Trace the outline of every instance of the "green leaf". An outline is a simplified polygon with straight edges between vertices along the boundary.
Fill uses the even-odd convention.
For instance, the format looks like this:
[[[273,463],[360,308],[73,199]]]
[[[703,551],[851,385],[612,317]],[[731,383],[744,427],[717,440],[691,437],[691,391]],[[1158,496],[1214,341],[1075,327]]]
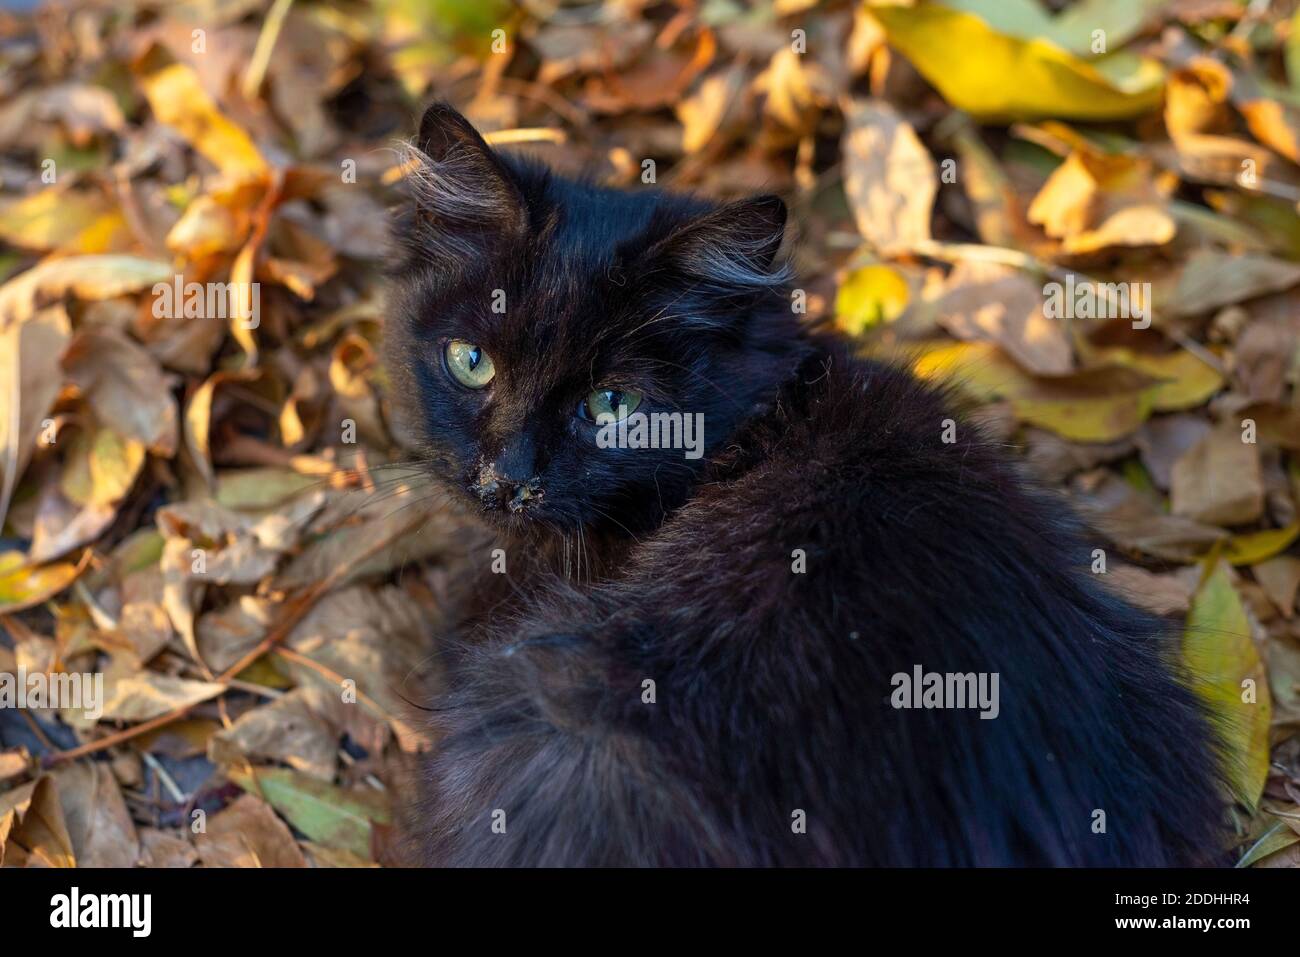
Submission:
[[[1226,565],[1218,562],[1204,579],[1193,597],[1182,642],[1182,656],[1192,689],[1209,709],[1220,737],[1227,765],[1228,779],[1234,796],[1251,810],[1256,806],[1268,774],[1268,731],[1271,715],[1271,699],[1263,668],[1251,636],[1250,625],[1243,605],[1230,580]],[[1244,700],[1248,681],[1253,683],[1254,700]]]
[[[289,769],[259,769],[251,773],[234,769],[229,776],[239,786],[267,801],[299,831],[310,839],[326,846],[350,852],[372,860],[371,833],[373,823],[387,824],[391,819],[388,800],[376,791],[347,791]]]

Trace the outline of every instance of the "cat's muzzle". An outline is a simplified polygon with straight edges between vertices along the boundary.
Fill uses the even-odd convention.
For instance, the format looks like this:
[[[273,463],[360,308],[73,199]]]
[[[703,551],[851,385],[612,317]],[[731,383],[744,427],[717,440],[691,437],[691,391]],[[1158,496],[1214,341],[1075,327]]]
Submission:
[[[544,494],[539,477],[535,476],[523,482],[499,475],[490,464],[484,463],[480,467],[477,479],[469,488],[477,495],[486,509],[504,509],[514,514],[536,506],[542,499]]]

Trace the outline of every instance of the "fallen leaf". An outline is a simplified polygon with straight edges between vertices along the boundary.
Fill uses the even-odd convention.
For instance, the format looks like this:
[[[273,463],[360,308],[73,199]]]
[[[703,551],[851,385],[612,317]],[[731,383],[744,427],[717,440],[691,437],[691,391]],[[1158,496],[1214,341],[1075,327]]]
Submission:
[[[930,222],[937,185],[937,175],[934,162],[910,125],[887,102],[876,100],[856,101],[848,111],[842,148],[846,167],[845,184],[859,232],[870,245],[881,250],[907,246],[931,239]]]
[[[149,827],[143,827],[138,830],[143,866],[159,868],[189,868],[198,862],[198,853],[194,846],[183,831],[170,831]]]
[[[101,422],[108,424],[118,433],[140,442],[153,454],[169,457],[176,453],[178,441],[178,418],[175,400],[171,393],[172,382],[157,361],[144,349],[117,330],[93,328],[79,330],[70,343],[63,359],[63,366],[70,380],[77,385]]]
[[[22,863],[18,866],[75,867],[77,863],[61,807],[57,787],[53,778],[47,775],[37,780],[34,784],[0,795],[0,820],[4,819],[7,812],[12,812],[13,816],[3,856],[8,867],[17,864],[15,851],[22,855]]]
[[[1251,570],[1269,598],[1282,614],[1289,618],[1294,614],[1297,589],[1300,585],[1300,559],[1287,555],[1278,555],[1253,565]]]
[[[873,264],[855,269],[846,277],[837,290],[835,308],[837,327],[850,335],[858,335],[877,324],[893,322],[904,312],[912,295],[907,282],[897,270],[887,265]]]
[[[171,60],[160,47],[154,46],[135,65],[140,84],[157,121],[176,129],[198,152],[224,172],[251,177],[267,175],[267,163],[246,133],[222,114],[203,88],[196,73],[187,65]]]
[[[1026,371],[1041,375],[1067,374],[1073,366],[1070,344],[1060,322],[1044,316],[1042,287],[1020,271],[999,265],[960,263],[948,278],[947,291],[935,305],[941,324],[958,339],[994,341]]]
[[[961,10],[930,3],[904,7],[873,0],[868,9],[882,24],[888,39],[953,106],[983,120],[1019,119],[1048,116],[1085,120],[1122,119],[1139,115],[1159,107],[1164,77],[1163,70],[1153,61],[1120,53],[1086,62],[1047,39],[1017,37],[1004,32],[1010,17],[1025,16],[1032,0],[970,0]],[[1041,20],[1029,25],[1031,31],[1043,29]]]
[[[62,377],[58,362],[70,335],[68,315],[63,307],[55,305],[13,320],[6,325],[4,311],[0,308],[0,468],[4,469],[0,489],[0,528],[2,528],[17,482],[34,452],[37,438],[46,428],[46,416],[59,392]],[[0,287],[0,302],[6,290],[13,288],[17,280]]]
[[[17,199],[0,199],[0,238],[9,244],[27,249],[71,253],[90,254],[120,251],[129,243],[129,232],[126,221],[115,203],[99,192],[52,187]]]
[[[133,674],[111,677],[105,680],[105,699],[100,720],[113,720],[131,722],[145,721],[178,708],[190,706],[217,696],[226,690],[226,686],[220,683],[197,681],[173,677],[150,671],[141,671]]]
[[[8,614],[38,605],[67,588],[77,577],[81,570],[79,566],[68,563],[58,563],[37,567],[31,566],[27,557],[21,551],[0,552],[0,614]]]
[[[289,829],[263,800],[252,794],[244,794],[222,810],[208,819],[205,832],[195,834],[194,841],[198,855],[206,867],[306,867],[306,862]]]
[[[299,831],[312,840],[329,847],[345,850],[371,860],[371,828],[376,823],[386,823],[390,820],[389,803],[384,794],[366,789],[346,791],[297,772],[285,769],[251,769],[232,771],[230,778],[251,794],[260,796],[280,813]]]
[[[1194,316],[1269,293],[1281,291],[1300,283],[1300,264],[1289,263],[1267,256],[1251,254],[1233,255],[1212,251],[1201,251],[1192,255],[1183,270],[1179,281],[1166,308],[1175,315]]]
[[[1182,658],[1194,690],[1212,713],[1225,751],[1228,772],[1234,796],[1251,809],[1257,804],[1268,770],[1268,732],[1272,702],[1245,611],[1223,565],[1214,566],[1194,595],[1183,639]]]
[[[309,776],[325,781],[333,781],[338,741],[323,718],[329,703],[326,693],[317,687],[300,687],[268,704],[245,712],[230,728],[215,735],[209,743],[209,758],[217,765],[234,766],[252,759],[283,763]]]
[[[78,866],[87,867],[130,868],[136,866],[139,855],[139,839],[117,782],[106,764],[95,762],[69,764],[54,771],[64,820]]]
[[[1171,476],[1170,506],[1173,514],[1209,524],[1236,525],[1254,521],[1262,513],[1264,492],[1257,445],[1243,442],[1240,430],[1233,428],[1220,428],[1211,431],[1174,463]]]

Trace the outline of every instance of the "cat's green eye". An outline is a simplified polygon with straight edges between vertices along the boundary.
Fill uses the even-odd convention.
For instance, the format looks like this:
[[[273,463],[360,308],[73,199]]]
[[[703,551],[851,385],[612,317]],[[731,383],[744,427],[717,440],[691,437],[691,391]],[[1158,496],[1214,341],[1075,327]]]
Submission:
[[[582,417],[591,421],[598,421],[600,416],[611,416],[616,420],[621,419],[630,414],[639,406],[642,400],[641,394],[632,390],[599,389],[589,394],[580,404],[579,412]]]
[[[468,388],[479,389],[486,387],[494,377],[495,371],[491,358],[476,345],[465,340],[452,339],[445,345],[444,360],[448,371],[455,380]]]

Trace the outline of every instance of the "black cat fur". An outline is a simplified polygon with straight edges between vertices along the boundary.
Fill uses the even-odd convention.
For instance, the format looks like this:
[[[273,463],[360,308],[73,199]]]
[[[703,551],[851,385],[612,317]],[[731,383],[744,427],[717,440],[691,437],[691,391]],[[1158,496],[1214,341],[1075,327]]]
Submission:
[[[433,477],[489,525],[507,559],[508,575],[492,574],[487,555],[458,628],[438,640],[447,664],[446,686],[430,704],[438,744],[424,771],[411,837],[432,865],[1188,865],[1220,860],[1226,799],[1212,725],[1174,669],[1166,624],[1115,596],[1089,571],[1092,545],[1063,502],[1036,487],[938,391],[897,368],[856,358],[840,341],[802,328],[778,254],[786,208],[772,196],[720,206],[651,189],[622,192],[565,179],[532,162],[495,153],[451,107],[433,105],[421,121],[411,203],[395,225],[404,250],[395,271],[387,354],[400,408],[418,434]],[[705,413],[706,455],[693,463],[679,450],[600,449],[574,411],[585,393],[611,384],[644,392],[643,408]],[[904,710],[891,707],[893,674],[933,671],[998,673],[1001,714],[985,721],[976,710]],[[495,361],[496,380],[480,393],[453,384],[440,361],[448,337],[474,341]],[[482,490],[485,467],[508,489],[535,478],[542,495],[516,512]],[[955,444],[941,440],[948,418],[957,421]],[[505,313],[493,312],[493,289],[505,292]]]

